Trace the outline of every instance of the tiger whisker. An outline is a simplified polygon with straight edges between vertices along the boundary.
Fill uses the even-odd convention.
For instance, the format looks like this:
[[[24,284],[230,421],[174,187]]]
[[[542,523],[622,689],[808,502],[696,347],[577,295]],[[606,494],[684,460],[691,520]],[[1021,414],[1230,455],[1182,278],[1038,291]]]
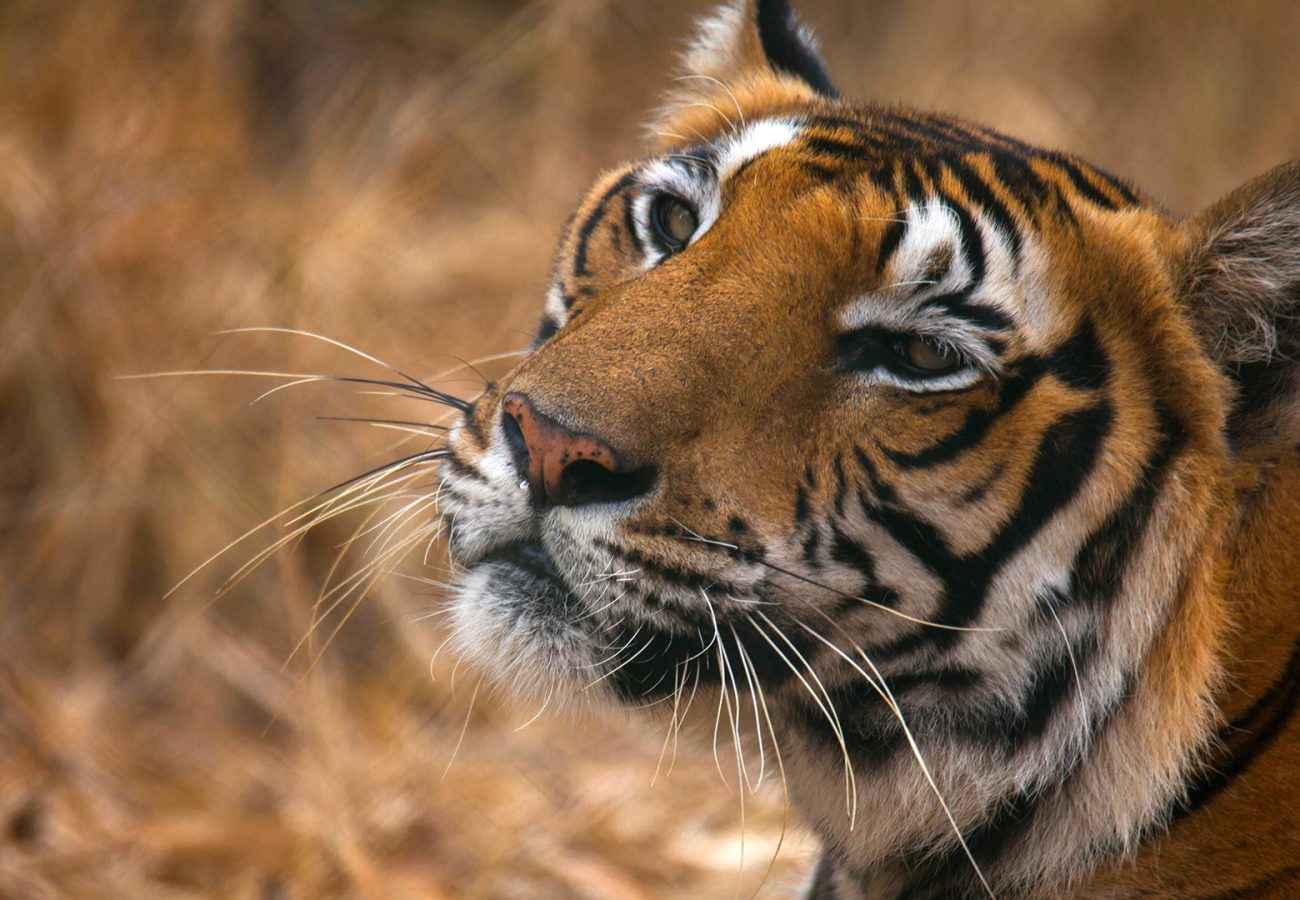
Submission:
[[[449,455],[451,451],[445,448],[435,448],[406,456],[382,465],[327,488],[315,496],[321,496],[332,493],[361,479],[367,478],[373,475],[390,471],[397,468],[429,460],[439,460]]]
[[[1084,742],[1082,749],[1086,749],[1091,736],[1088,726],[1089,717],[1087,703],[1084,693],[1084,688],[1073,647],[1065,628],[1052,602],[1052,596],[1050,591],[1042,597],[1043,605],[1047,608],[1061,636],[1071,667],[1076,689],[1076,694],[1079,706],[1081,734]]]
[[[727,695],[725,653],[722,646],[716,614],[712,602],[705,589],[701,588],[700,592],[705,602],[705,609],[709,614],[713,629],[713,637],[709,645],[716,648],[716,654],[718,658],[720,695],[714,723],[712,748],[714,761],[721,779],[726,786],[727,781],[722,769],[717,746],[723,703]]]
[[[439,780],[440,784],[444,782],[451,769],[454,762],[458,755],[466,734],[475,703],[481,683],[481,681],[476,685],[472,694],[461,731],[447,764]]]
[[[838,715],[828,697],[826,705],[801,673],[754,619],[746,614],[747,620],[757,633],[777,654],[807,691],[828,722],[840,746],[844,762],[847,798],[846,805],[852,815],[856,808],[852,798],[856,792],[856,781],[843,732]],[[789,644],[788,638],[782,638]]]
[[[856,774],[851,763],[843,733],[843,727],[827,689],[808,660],[786,634],[760,610],[755,612],[789,648],[804,666],[809,675],[817,685],[834,715],[835,724],[838,729],[838,736],[844,755],[846,774],[846,790],[850,791],[849,814],[849,827],[851,832],[856,825],[857,803],[857,795]]]
[[[317,421],[330,421],[360,423],[378,425],[401,426],[423,429],[435,430],[443,432],[450,430],[450,426],[439,424],[421,422],[414,420],[387,419],[350,416],[337,416],[317,415]]]
[[[627,595],[627,591],[622,591],[613,599],[607,603],[577,618],[575,621],[582,621],[594,617],[607,610],[616,604]]]
[[[748,770],[744,761],[741,737],[741,717],[743,709],[740,698],[740,693],[737,680],[735,676],[735,667],[725,650],[725,642],[720,642],[719,647],[723,649],[723,655],[727,664],[725,674],[731,685],[731,691],[735,704],[735,710],[730,709],[732,701],[728,701],[729,711],[729,722],[731,726],[738,759],[738,776],[742,778],[740,786],[748,788],[752,794],[755,789],[749,777]],[[743,843],[743,821],[742,823],[742,845]]]
[[[689,138],[676,132],[661,130],[655,131],[655,135],[662,137],[668,137],[688,143],[691,142]]]
[[[548,692],[543,704],[531,718],[518,727],[514,729],[514,733],[520,733],[540,718],[544,714],[552,699],[554,691],[554,686]]]
[[[443,609],[430,611],[411,616],[410,623],[417,623],[432,620],[453,613],[455,610],[449,607]],[[449,588],[452,586],[446,584],[438,583],[438,587]]]
[[[439,403],[462,412],[469,410],[468,402],[445,392],[413,384],[353,376],[343,376],[314,373],[290,373],[256,370],[218,369],[200,370],[174,370],[117,376],[118,380],[141,380],[170,377],[207,376],[230,376],[261,377],[287,379],[297,384],[328,382],[358,384],[376,387],[386,387],[412,396]]]
[[[885,604],[842,591],[762,559],[745,557],[749,561],[805,583],[844,598],[854,600],[914,624],[950,631],[993,633],[1002,632],[1002,628],[948,625],[908,615]],[[680,540],[689,540],[738,552],[743,552],[742,548],[736,544],[703,536],[678,521],[673,519],[688,534],[676,537]]]
[[[654,773],[651,780],[651,788],[656,783],[662,769],[670,741],[674,743],[674,757],[677,730],[680,726],[679,715],[680,704],[685,685],[685,681],[688,667],[681,663],[674,665],[674,689],[671,695],[673,703],[671,716]]]
[[[704,74],[682,74],[672,80],[679,81],[696,79],[709,81],[719,86],[728,96],[732,101],[736,109],[737,115],[740,120],[742,128],[747,128],[743,110],[733,91],[725,84],[715,77]]]
[[[941,807],[957,840],[981,883],[991,899],[996,900],[996,896],[984,875],[956,821],[955,817],[938,786],[932,772],[921,751],[897,701],[880,671],[861,646],[846,635],[851,644],[874,674],[874,678],[870,676],[836,645],[796,618],[796,623],[825,644],[850,664],[885,701],[887,706],[898,721],[920,770]],[[829,616],[820,613],[833,625],[843,631]]]
[[[221,335],[247,333],[276,333],[303,337],[322,342],[347,351],[363,359],[382,367],[404,379],[421,392],[430,395],[440,395],[464,404],[460,400],[435,389],[405,372],[359,349],[340,341],[317,333],[299,329],[271,326],[252,326],[240,328],[222,330],[215,333]],[[469,408],[467,403],[462,410]]]
[[[594,663],[581,665],[577,668],[586,669],[596,669],[617,658],[619,654],[632,644],[635,640],[644,626],[644,622],[635,629],[631,637],[630,637],[607,657]],[[611,649],[607,644],[606,649]]]
[[[761,721],[759,717],[758,698],[756,687],[757,674],[752,671],[752,666],[735,630],[734,625],[729,625],[741,662],[741,667],[746,679],[754,709],[756,738],[759,756],[759,770],[756,783],[751,786],[751,791],[756,791],[762,784],[764,778],[766,765],[765,750],[761,730]]]
[[[710,109],[726,122],[729,130],[732,135],[740,134],[733,120],[713,104],[702,101],[697,101],[683,106],[682,110],[697,107]]]
[[[654,638],[652,636],[642,647],[633,654],[611,670],[603,674],[594,681],[581,688],[579,692],[584,693],[594,687],[601,682],[611,677],[616,673],[637,659],[639,656],[653,645]]]
[[[786,835],[789,821],[790,799],[787,779],[777,737],[760,679],[754,671],[753,682],[773,746],[773,752],[781,779],[783,799],[781,831],[775,848],[763,876],[750,899],[753,900],[771,875],[774,868]],[[750,669],[753,670],[753,662],[748,660],[748,654],[738,640],[737,648]],[[760,750],[763,745],[760,737]],[[761,727],[756,723],[756,729]]]

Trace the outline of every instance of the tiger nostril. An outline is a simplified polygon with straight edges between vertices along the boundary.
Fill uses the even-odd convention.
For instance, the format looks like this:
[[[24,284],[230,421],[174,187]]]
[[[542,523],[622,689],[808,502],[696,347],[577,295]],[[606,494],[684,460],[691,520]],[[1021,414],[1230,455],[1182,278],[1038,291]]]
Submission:
[[[527,484],[529,478],[530,462],[530,456],[526,440],[518,420],[508,412],[503,412],[502,419],[502,426],[507,446],[516,470],[523,484]]]
[[[536,411],[529,398],[517,392],[509,392],[502,400],[502,427],[506,443],[517,471],[538,505],[579,505],[630,500],[648,491],[655,478],[654,470],[649,466],[626,472],[619,456],[607,443],[591,434],[579,433]]]
[[[551,502],[560,505],[578,505],[619,502],[634,499],[650,490],[656,477],[653,467],[643,467],[627,472],[610,470],[598,463],[590,460],[578,460],[568,464],[562,471],[559,488]]]

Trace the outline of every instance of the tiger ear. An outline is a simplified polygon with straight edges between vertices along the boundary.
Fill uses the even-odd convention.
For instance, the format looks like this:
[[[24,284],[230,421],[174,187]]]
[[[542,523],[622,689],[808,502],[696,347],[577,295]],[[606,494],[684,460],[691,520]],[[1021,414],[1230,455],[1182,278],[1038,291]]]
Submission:
[[[1241,187],[1182,226],[1184,242],[1181,294],[1194,322],[1202,346],[1229,377],[1237,390],[1228,424],[1230,442],[1237,450],[1262,452],[1294,446],[1300,438],[1300,160],[1282,165]]]
[[[815,98],[837,96],[811,32],[798,22],[787,0],[730,0],[701,21],[696,35],[684,55],[684,73],[678,77],[654,126],[678,125],[681,129],[700,131],[723,122],[700,121],[700,108],[716,108],[724,121],[733,118],[732,108],[739,110],[741,117],[762,112],[764,107],[777,107]]]
[[[686,56],[688,74],[715,78],[727,85],[764,72],[769,72],[799,80],[816,93],[828,97],[837,96],[812,33],[798,21],[787,0],[734,0],[720,7],[700,24],[699,31]]]

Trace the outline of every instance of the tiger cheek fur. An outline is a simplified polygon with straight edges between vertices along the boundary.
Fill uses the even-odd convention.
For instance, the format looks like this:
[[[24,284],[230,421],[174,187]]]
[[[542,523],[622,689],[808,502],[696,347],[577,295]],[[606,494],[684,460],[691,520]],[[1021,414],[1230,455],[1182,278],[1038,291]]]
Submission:
[[[1300,168],[1285,166],[1196,218],[1179,223],[1120,181],[1082,162],[949,117],[840,102],[809,37],[782,2],[737,2],[705,22],[662,121],[657,154],[602,176],[564,230],[534,352],[478,399],[451,434],[441,497],[454,559],[464,568],[452,614],[464,653],[500,680],[555,705],[576,700],[637,704],[717,691],[752,745],[780,747],[792,797],[825,844],[810,897],[947,897],[972,895],[1199,896],[1257,887],[1284,897],[1297,873],[1297,776],[1250,767],[1295,744],[1297,571],[1300,305]],[[1261,866],[1218,834],[1245,790],[1290,837],[1269,840]],[[1153,863],[1160,853],[1188,863],[1172,874]],[[1233,736],[1248,725],[1268,737],[1254,744]],[[1272,556],[1267,575],[1250,568],[1252,556]]]

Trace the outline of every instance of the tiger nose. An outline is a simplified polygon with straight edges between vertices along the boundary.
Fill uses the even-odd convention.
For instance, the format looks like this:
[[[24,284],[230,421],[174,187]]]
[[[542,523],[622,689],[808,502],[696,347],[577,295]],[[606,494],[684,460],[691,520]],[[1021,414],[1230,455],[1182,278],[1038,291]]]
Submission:
[[[502,424],[516,469],[531,491],[534,502],[541,506],[573,506],[630,500],[646,492],[653,480],[653,470],[646,468],[626,472],[617,452],[607,443],[594,435],[575,432],[557,421],[537,411],[527,396],[516,391],[504,395]]]

